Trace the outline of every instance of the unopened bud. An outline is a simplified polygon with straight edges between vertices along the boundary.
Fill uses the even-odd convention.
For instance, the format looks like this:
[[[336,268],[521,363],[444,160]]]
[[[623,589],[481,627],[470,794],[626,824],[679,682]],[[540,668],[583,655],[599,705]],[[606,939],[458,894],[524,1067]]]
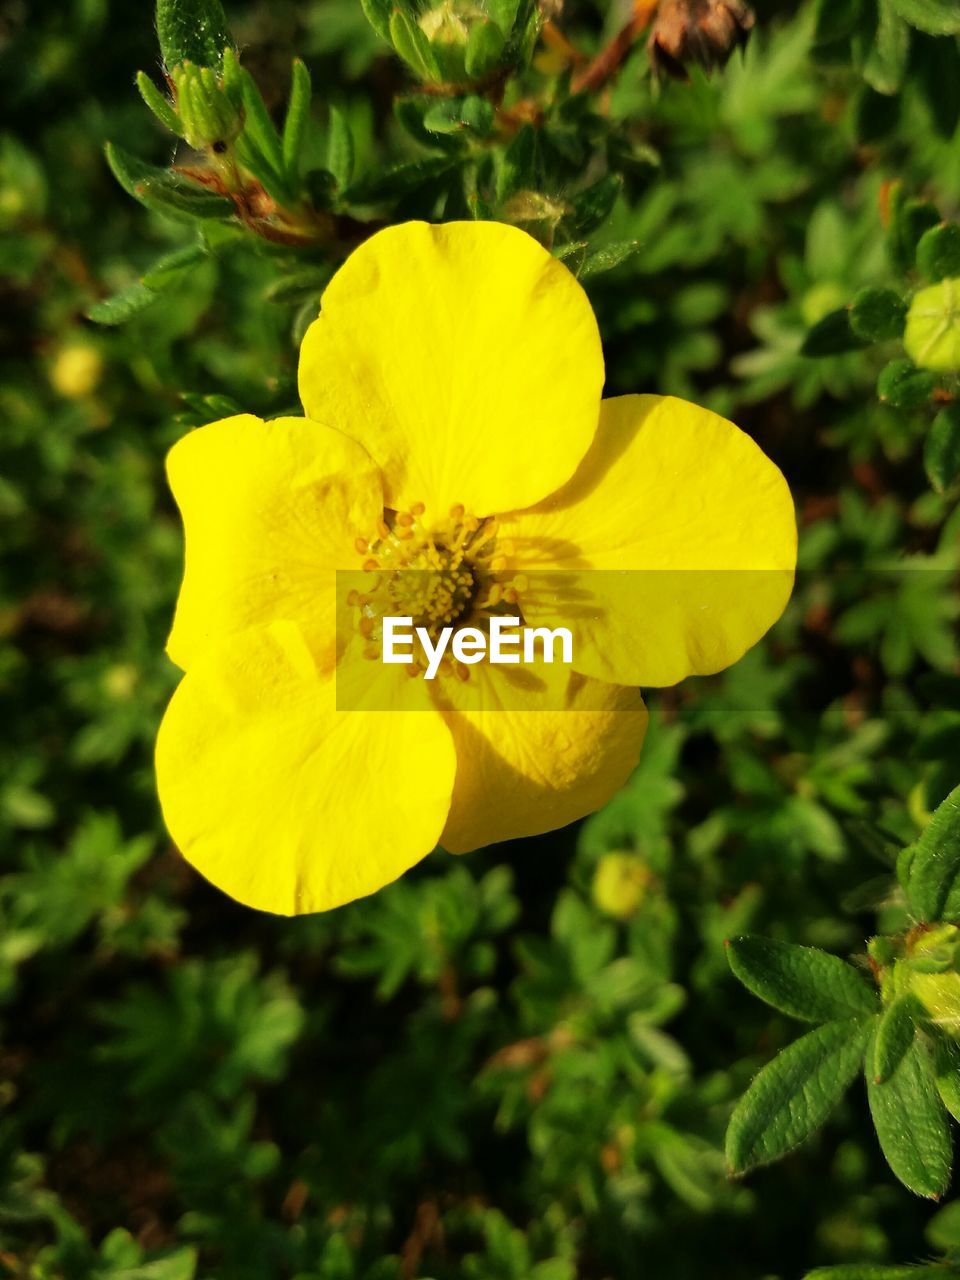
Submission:
[[[225,86],[223,77],[210,67],[199,67],[189,62],[183,62],[172,70],[177,109],[186,141],[197,150],[212,150],[218,153],[226,149],[242,130],[244,122],[244,114],[233,93]]]
[[[743,46],[755,22],[754,11],[742,0],[661,0],[647,44],[648,54],[655,71],[685,80],[687,63],[697,63],[708,70],[725,64],[735,48]]]

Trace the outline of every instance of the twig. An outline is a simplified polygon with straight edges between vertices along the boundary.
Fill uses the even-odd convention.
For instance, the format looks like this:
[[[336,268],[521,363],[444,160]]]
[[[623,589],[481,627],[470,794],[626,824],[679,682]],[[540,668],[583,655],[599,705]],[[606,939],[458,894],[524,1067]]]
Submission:
[[[634,0],[633,12],[628,22],[583,70],[574,75],[570,85],[572,93],[595,92],[604,87],[620,69],[640,35],[650,24],[657,11],[659,0]]]

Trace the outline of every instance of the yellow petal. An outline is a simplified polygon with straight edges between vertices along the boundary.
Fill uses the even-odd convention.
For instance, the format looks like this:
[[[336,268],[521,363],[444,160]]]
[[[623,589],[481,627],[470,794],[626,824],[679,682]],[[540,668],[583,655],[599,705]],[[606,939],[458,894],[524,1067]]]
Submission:
[[[464,685],[451,675],[438,681],[437,702],[444,710],[456,745],[457,771],[450,813],[439,842],[451,852],[461,853],[496,842],[558,829],[602,806],[624,783],[638,761],[648,715],[638,692],[580,677],[561,664],[524,669],[520,680],[516,669],[496,667],[485,662],[470,668],[470,680]]]
[[[159,795],[168,830],[187,859],[214,884],[245,905],[285,915],[325,910],[371,893],[396,878],[434,849],[447,815],[455,771],[455,755],[450,733],[437,711],[336,711],[333,673],[319,670],[299,629],[287,622],[238,633],[223,647],[208,649],[191,667],[172,698],[159,731],[156,760]],[[372,662],[370,680],[382,678]]]
[[[526,233],[504,224],[475,222],[433,226],[414,222],[382,230],[356,250],[325,289],[320,316],[306,333],[300,357],[300,392],[307,414],[357,438],[382,467],[389,504],[400,510],[423,500],[430,516],[442,517],[456,503],[481,516],[537,502],[571,477],[596,431],[604,365],[597,325],[585,293],[569,271]]]
[[[184,519],[186,547],[184,577],[167,652],[184,670],[210,642],[251,626],[282,619],[298,622],[317,649],[331,645],[334,628],[334,570],[357,568],[356,537],[369,536],[382,512],[382,493],[376,466],[359,445],[337,431],[305,419],[287,418],[264,422],[249,414],[206,425],[182,438],[168,454],[168,480]]]
[[[500,519],[502,535],[514,543],[514,562],[528,573],[530,585],[522,600],[526,621],[568,625],[573,635],[573,667],[585,674],[623,684],[657,686],[673,684],[691,674],[711,674],[733,663],[757,642],[782,613],[792,589],[797,537],[793,502],[782,474],[745,433],[718,415],[673,397],[627,396],[604,401],[597,438],[571,483],[534,509]]]

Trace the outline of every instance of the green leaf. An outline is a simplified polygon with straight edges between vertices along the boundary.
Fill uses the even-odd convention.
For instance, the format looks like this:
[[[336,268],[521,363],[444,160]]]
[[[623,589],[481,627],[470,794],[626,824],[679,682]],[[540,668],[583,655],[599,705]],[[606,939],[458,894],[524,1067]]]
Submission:
[[[378,169],[363,176],[344,193],[344,201],[355,204],[380,203],[408,195],[454,169],[454,162],[447,156],[438,156]]]
[[[376,32],[385,42],[390,43],[390,18],[393,8],[392,0],[361,0],[361,8],[367,20]]]
[[[166,174],[158,178],[149,178],[138,184],[134,195],[149,209],[175,217],[181,216],[190,219],[220,219],[233,216],[235,208],[231,201],[183,182],[170,181]]]
[[[893,0],[879,0],[877,27],[873,42],[863,63],[862,74],[869,85],[878,93],[889,95],[897,93],[901,86],[907,66],[910,48],[910,30],[907,24],[896,12]]]
[[[630,259],[638,252],[641,246],[641,242],[637,240],[628,240],[607,245],[587,255],[579,274],[580,279],[586,279],[614,269]]]
[[[140,282],[136,282],[123,290],[100,302],[93,304],[87,311],[88,317],[97,323],[110,326],[119,325],[154,304],[160,299],[158,294]]]
[[[854,116],[855,131],[858,142],[866,144],[877,143],[891,135],[899,123],[901,105],[899,96],[878,92],[868,84],[863,84],[855,103]]]
[[[892,7],[911,25],[932,35],[952,35],[960,33],[960,8],[955,0],[891,0]]]
[[[389,37],[396,51],[422,79],[438,81],[442,79],[441,70],[429,41],[417,22],[401,9],[395,8],[391,14],[389,22]]]
[[[489,136],[494,120],[494,108],[489,102],[477,95],[471,95],[464,98],[447,98],[435,103],[423,114],[422,123],[427,132],[451,135],[470,131],[481,137]]]
[[[530,124],[524,124],[501,155],[496,187],[498,201],[504,202],[519,191],[535,186],[536,182],[537,159],[538,149],[536,132]]]
[[[874,1013],[879,1009],[878,997],[852,966],[839,958],[817,949],[750,936],[729,939],[726,949],[727,959],[734,974],[753,994],[788,1015],[812,1022],[822,1022]]]
[[[906,303],[896,291],[886,288],[867,287],[861,290],[855,297],[849,309],[849,322],[854,334],[866,341],[875,342],[890,340],[901,336],[904,330],[907,308]]]
[[[941,219],[937,207],[928,201],[905,197],[901,184],[894,184],[889,199],[889,220],[887,236],[887,246],[888,254],[895,269],[901,272],[908,272],[914,270],[917,246],[924,232],[940,223]]]
[[[282,144],[284,171],[291,186],[295,188],[299,180],[301,156],[309,114],[311,95],[311,79],[309,71],[301,59],[295,58],[292,65],[291,87],[283,129]]]
[[[960,1200],[953,1200],[934,1214],[927,1224],[925,1234],[928,1240],[938,1249],[945,1252],[952,1251],[960,1251]]]
[[[923,832],[913,846],[904,887],[911,905],[923,921],[960,920],[960,787],[956,787],[937,808]]]
[[[206,191],[176,174],[149,164],[111,143],[105,145],[105,155],[110,168],[120,185],[133,197],[150,209],[179,219],[220,218],[231,216],[235,211],[231,201]]]
[[[571,229],[574,238],[585,236],[604,221],[611,212],[623,185],[623,178],[618,174],[607,174],[595,183],[573,196],[571,202],[574,212]]]
[[[283,144],[264,103],[262,96],[251,74],[244,68],[240,68],[240,84],[245,117],[244,129],[240,139],[253,146],[267,168],[267,181],[259,166],[251,169],[269,190],[271,185],[278,185],[281,191],[269,191],[276,197],[286,195],[284,179],[285,168]]]
[[[137,87],[144,102],[159,121],[171,132],[180,137],[185,136],[182,124],[171,102],[156,86],[148,75],[142,71],[138,71],[136,78]]]
[[[932,282],[937,282],[945,278],[960,276],[960,226],[956,223],[944,223],[925,232],[918,242],[916,252],[916,265],[919,271]]]
[[[352,180],[354,168],[354,146],[351,128],[346,114],[331,103],[329,110],[326,168],[332,173],[341,189],[347,187]]]
[[[217,68],[221,65],[223,50],[232,43],[225,14],[220,0],[157,0],[156,27],[161,52],[165,66],[170,69],[184,61],[190,61],[198,65]]]
[[[465,67],[468,74],[472,79],[481,80],[497,68],[505,46],[505,37],[501,30],[493,22],[477,21],[471,28],[467,42],[465,56]]]
[[[172,252],[159,259],[142,277],[142,283],[154,291],[161,291],[170,287],[181,281],[190,271],[192,267],[209,256],[204,245],[196,244]]]
[[[934,1069],[937,1088],[944,1105],[953,1117],[960,1123],[960,1045],[950,1036],[937,1030],[934,1042]]]
[[[954,403],[943,408],[934,419],[924,444],[924,466],[932,485],[938,493],[942,493],[960,477],[960,404]]]
[[[823,1024],[790,1045],[760,1071],[734,1110],[726,1135],[726,1157],[732,1172],[739,1175],[781,1157],[810,1137],[825,1121],[859,1071],[874,1020],[847,1018]]]
[[[935,378],[929,371],[917,369],[909,358],[899,358],[890,362],[880,373],[877,385],[879,399],[895,408],[917,408],[927,402],[935,387]]]
[[[844,353],[862,348],[866,342],[851,328],[849,308],[843,307],[829,313],[820,320],[807,332],[800,349],[801,355],[818,358]]]
[[[885,1083],[897,1068],[913,1041],[919,1023],[925,1020],[926,1011],[923,1005],[913,994],[907,992],[892,1001],[883,1012],[877,1028],[874,1063],[876,1072],[875,1083]]]
[[[938,1200],[949,1184],[952,1161],[951,1137],[948,1119],[936,1087],[931,1056],[923,1040],[915,1038],[888,1080],[880,1085],[875,1082],[878,1074],[875,1041],[868,1046],[866,1073],[869,1105],[878,1139],[888,1164],[898,1179],[915,1194]]]

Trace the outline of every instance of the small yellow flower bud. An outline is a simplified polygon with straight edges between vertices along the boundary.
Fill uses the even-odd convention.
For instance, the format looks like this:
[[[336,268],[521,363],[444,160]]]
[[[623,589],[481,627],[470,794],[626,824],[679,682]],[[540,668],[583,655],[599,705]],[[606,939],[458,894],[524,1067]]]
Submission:
[[[80,400],[88,397],[95,391],[101,379],[104,361],[95,346],[85,342],[71,342],[60,349],[51,367],[49,375],[51,385],[63,398]]]
[[[626,921],[636,914],[644,899],[653,879],[653,875],[645,862],[635,855],[624,852],[613,852],[603,856],[598,863],[593,881],[592,890],[593,901],[600,910],[616,919]]]
[[[907,315],[904,343],[907,353],[918,367],[941,372],[960,371],[960,278],[944,280],[917,293],[913,299]]]

